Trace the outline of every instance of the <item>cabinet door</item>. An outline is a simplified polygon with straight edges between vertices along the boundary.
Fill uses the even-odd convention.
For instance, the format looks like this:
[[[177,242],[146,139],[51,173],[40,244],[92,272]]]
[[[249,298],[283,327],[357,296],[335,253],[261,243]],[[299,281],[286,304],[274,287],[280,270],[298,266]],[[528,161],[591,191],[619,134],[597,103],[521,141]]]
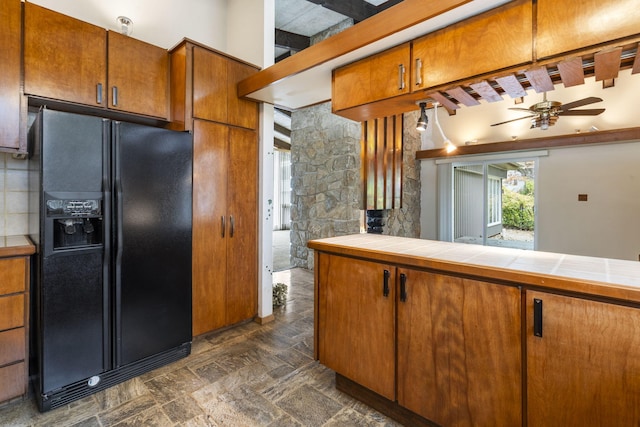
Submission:
[[[640,415],[640,311],[635,308],[539,292],[526,291],[527,377],[527,417],[529,426],[624,426],[637,425]],[[534,326],[537,319],[541,323],[541,337],[535,334]],[[535,305],[534,300],[542,301]]]
[[[109,88],[107,96],[109,100],[108,107],[117,110],[157,117],[164,119],[168,118],[168,108],[169,104],[168,91],[169,54],[165,49],[137,40],[113,31],[108,31],[108,76]]]
[[[399,269],[398,333],[398,403],[414,412],[443,426],[519,426],[522,420],[521,365],[521,298],[519,289],[472,280],[408,269]],[[404,287],[406,294],[405,302],[402,297]]]
[[[229,131],[229,153],[227,175],[227,198],[228,202],[227,217],[227,281],[226,324],[230,325],[251,318],[257,314],[257,221],[258,199],[257,186],[258,162],[258,141],[257,132],[231,127]]]
[[[193,336],[225,326],[225,309],[227,272],[226,265],[226,212],[227,152],[228,130],[227,126],[194,119],[193,210],[193,295]]]
[[[409,92],[410,43],[406,43],[396,47],[335,70],[333,76],[332,99],[332,109],[337,111],[352,107],[386,99]]]
[[[24,90],[27,94],[97,106],[106,106],[105,90],[106,80],[106,31],[101,28],[38,6],[32,3],[25,2],[24,54]]]
[[[620,0],[603,2],[599,0],[581,0],[565,1],[560,3],[556,0],[537,0],[537,23],[536,42],[537,58],[544,58],[569,51],[599,44],[625,37],[635,35],[639,32],[638,23],[640,19],[640,8],[637,0]]]
[[[227,61],[228,91],[228,123],[234,125],[250,129],[257,129],[258,109],[258,104],[253,101],[238,98],[237,93],[237,83],[258,71],[251,66],[229,59]]]
[[[21,19],[21,0],[3,0],[3,4],[0,10],[0,51],[2,51],[2,61],[0,61],[0,118],[0,147],[16,149],[20,146],[19,136],[20,122],[20,73]]]
[[[427,35],[413,42],[411,84],[412,91],[416,91],[516,65],[532,62],[532,36],[533,26],[532,5],[530,0],[518,0],[496,9]],[[417,65],[420,60],[421,66]]]
[[[370,58],[370,91],[371,101],[375,101],[389,98],[398,95],[409,93],[410,43],[405,44],[392,48]]]
[[[227,71],[226,58],[220,55],[197,46],[193,47],[193,117],[223,123],[227,123],[227,100],[228,96]]]
[[[316,268],[318,272],[318,341],[320,362],[334,371],[391,400],[395,400],[395,268],[387,265],[321,253]],[[388,292],[385,292],[385,273],[387,276]]]

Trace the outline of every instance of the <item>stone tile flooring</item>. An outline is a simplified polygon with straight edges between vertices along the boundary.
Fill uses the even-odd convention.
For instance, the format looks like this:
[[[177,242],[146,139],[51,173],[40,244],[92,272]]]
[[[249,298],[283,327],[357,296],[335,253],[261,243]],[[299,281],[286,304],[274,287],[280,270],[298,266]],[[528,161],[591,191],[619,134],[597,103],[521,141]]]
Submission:
[[[68,405],[43,414],[39,413],[33,399],[13,403],[0,407],[0,426],[71,426],[78,427],[111,426],[123,427],[134,426],[178,426],[182,427],[203,426],[272,426],[276,427],[301,426],[395,426],[399,425],[365,405],[336,390],[334,373],[313,360],[313,272],[297,268],[274,273],[274,282],[285,282],[289,287],[287,305],[274,311],[275,321],[262,326],[252,322],[221,332],[202,336],[194,339],[192,353],[189,357]]]

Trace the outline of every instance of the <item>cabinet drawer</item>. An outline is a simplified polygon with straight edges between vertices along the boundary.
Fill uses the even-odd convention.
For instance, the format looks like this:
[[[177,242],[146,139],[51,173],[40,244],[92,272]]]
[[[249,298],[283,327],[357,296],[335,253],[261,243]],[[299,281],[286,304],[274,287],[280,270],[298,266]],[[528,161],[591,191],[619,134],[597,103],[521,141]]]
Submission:
[[[14,296],[0,297],[0,330],[10,329],[22,326],[24,326],[24,295],[12,295]]]
[[[24,292],[26,280],[25,274],[26,266],[26,258],[13,258],[9,259],[4,259],[0,260],[0,295],[13,293]]]
[[[26,375],[24,362],[0,368],[0,402],[23,395],[26,391]]]
[[[18,328],[6,331],[0,333],[0,366],[6,365],[13,362],[25,359],[25,328]]]

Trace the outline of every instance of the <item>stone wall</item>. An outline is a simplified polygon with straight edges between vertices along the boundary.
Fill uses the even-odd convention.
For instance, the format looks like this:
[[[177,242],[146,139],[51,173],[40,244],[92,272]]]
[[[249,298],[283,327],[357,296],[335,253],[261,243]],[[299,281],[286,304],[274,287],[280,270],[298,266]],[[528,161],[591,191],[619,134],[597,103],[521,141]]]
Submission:
[[[307,248],[306,241],[313,239],[360,233],[362,213],[360,209],[362,196],[360,176],[360,152],[361,124],[332,114],[330,102],[294,111],[292,115],[292,203],[291,254],[293,266],[313,269],[313,252]],[[416,238],[420,236],[420,164],[415,159],[415,152],[420,149],[420,137],[414,128],[418,113],[407,113],[404,120],[403,155],[403,208],[389,211],[386,217],[385,234]]]
[[[313,268],[313,253],[305,246],[308,240],[356,233],[360,232],[360,123],[331,114],[331,103],[324,103],[319,105],[297,110],[292,113],[291,151],[292,171],[291,249],[292,265],[298,267]]]

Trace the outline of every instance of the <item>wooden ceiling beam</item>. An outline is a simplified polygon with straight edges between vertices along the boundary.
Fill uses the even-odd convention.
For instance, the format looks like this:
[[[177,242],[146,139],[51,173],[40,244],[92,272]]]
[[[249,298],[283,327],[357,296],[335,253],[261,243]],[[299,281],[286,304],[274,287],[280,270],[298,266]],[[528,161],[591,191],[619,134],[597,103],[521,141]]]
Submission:
[[[318,43],[280,62],[258,72],[239,82],[238,87],[238,96],[243,97],[272,85],[281,80],[312,68],[368,45],[403,30],[435,17],[471,1],[472,0],[442,0],[438,1],[412,0],[405,0],[375,15],[368,19]]]
[[[362,21],[378,13],[377,7],[363,0],[307,0],[312,3],[320,5],[325,8],[341,14],[353,19],[356,23]]]
[[[418,160],[453,157],[465,155],[471,155],[506,152],[545,149],[570,146],[578,146],[591,144],[610,143],[616,143],[630,141],[634,141],[640,139],[640,127],[606,131],[601,131],[567,135],[527,139],[465,146],[458,146],[456,150],[452,154],[447,154],[444,148],[416,151],[416,158]]]
[[[296,51],[300,51],[309,47],[310,45],[310,37],[305,36],[301,35],[278,29],[275,29],[275,46],[277,47],[295,50]]]

